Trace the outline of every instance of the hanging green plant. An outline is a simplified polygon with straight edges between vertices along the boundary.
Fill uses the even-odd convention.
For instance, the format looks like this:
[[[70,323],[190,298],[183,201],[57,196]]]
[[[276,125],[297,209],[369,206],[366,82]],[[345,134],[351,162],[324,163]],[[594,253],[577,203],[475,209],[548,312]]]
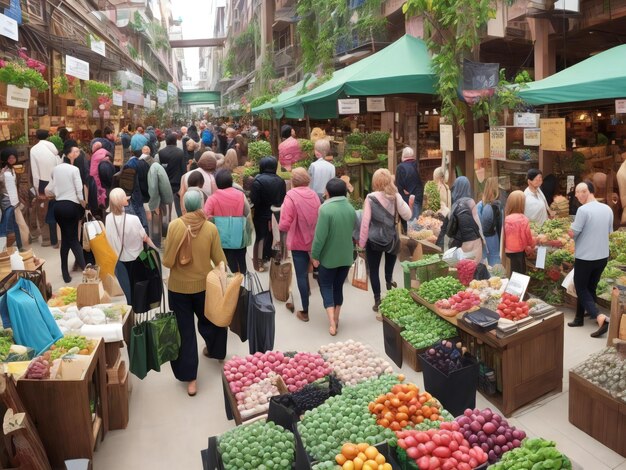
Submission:
[[[53,93],[56,95],[60,95],[67,94],[70,89],[69,81],[66,75],[61,75],[53,78]]]
[[[105,83],[100,82],[93,80],[88,80],[83,83],[83,93],[86,99],[94,99],[100,96],[106,96],[110,98],[112,97],[112,90],[111,86]]]
[[[28,67],[24,61],[19,59],[12,61],[0,61],[0,82],[14,85],[23,88],[33,88],[40,92],[47,90],[49,86],[48,83],[41,74],[37,71]]]
[[[131,44],[130,43],[127,45],[127,49],[130,56],[133,60],[137,60],[139,57],[139,53],[135,47]]]
[[[157,86],[156,82],[148,78],[144,77],[143,79],[144,89],[144,93],[147,94],[155,95],[156,94]]]
[[[527,71],[523,71],[517,74],[512,82],[508,81],[505,74],[505,69],[500,69],[499,74],[499,82],[492,97],[482,97],[471,107],[474,118],[488,117],[490,125],[494,126],[507,123],[500,123],[499,119],[502,113],[506,110],[516,111],[524,104],[524,100],[520,96],[519,91],[526,87],[526,83],[532,82],[532,78]]]

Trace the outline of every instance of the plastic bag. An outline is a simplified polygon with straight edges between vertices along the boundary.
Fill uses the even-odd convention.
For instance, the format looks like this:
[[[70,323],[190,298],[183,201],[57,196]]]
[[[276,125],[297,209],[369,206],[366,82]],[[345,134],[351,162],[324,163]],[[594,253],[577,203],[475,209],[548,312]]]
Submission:
[[[458,262],[463,259],[472,258],[472,253],[466,253],[459,247],[454,247],[456,248],[451,248],[444,252],[442,259],[447,264],[451,267],[455,267]]]
[[[352,285],[357,288],[363,290],[368,291],[368,277],[366,261],[363,253],[359,253],[353,265],[354,269],[353,270]]]

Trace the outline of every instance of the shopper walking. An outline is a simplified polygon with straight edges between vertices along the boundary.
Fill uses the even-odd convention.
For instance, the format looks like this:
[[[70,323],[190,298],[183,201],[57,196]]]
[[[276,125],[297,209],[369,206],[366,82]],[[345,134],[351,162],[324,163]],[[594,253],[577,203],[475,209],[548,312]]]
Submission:
[[[275,157],[263,157],[259,163],[260,174],[256,176],[252,184],[251,192],[250,196],[254,209],[253,221],[256,234],[253,250],[253,261],[254,269],[261,272],[266,271],[262,264],[270,258],[271,251],[272,233],[270,228],[272,212],[272,206],[278,207],[282,205],[286,192],[286,183],[276,174],[278,162]]]
[[[190,186],[189,179],[193,174],[201,174],[203,178],[203,182],[201,188],[205,196],[205,200],[217,190],[215,176],[215,171],[217,166],[217,162],[215,155],[212,151],[205,151],[198,161],[198,167],[182,175],[179,192],[181,202],[185,193]]]
[[[72,147],[67,156],[68,162],[64,162],[56,166],[51,172],[50,181],[45,190],[48,195],[55,198],[54,213],[55,220],[58,221],[61,231],[61,245],[60,249],[61,269],[64,282],[69,283],[71,279],[68,268],[68,256],[70,249],[74,255],[75,260],[81,270],[85,268],[83,250],[78,237],[78,225],[84,214],[86,203],[83,193],[83,187],[79,170],[73,163],[80,153],[79,147]]]
[[[146,203],[149,199],[147,184],[147,176],[149,169],[148,165],[145,161],[140,159],[133,155],[122,168],[120,175],[120,184],[126,192],[130,197],[128,208],[130,213],[137,216],[145,230],[148,231],[148,223],[146,213],[144,207],[144,196]],[[123,187],[121,182],[125,177],[128,172],[127,182]],[[144,146],[143,152],[149,146]],[[144,188],[142,191],[142,185]]]
[[[166,147],[159,152],[157,156],[157,160],[164,168],[168,176],[174,197],[174,204],[177,212],[180,216],[182,214],[179,196],[180,184],[182,176],[186,173],[187,169],[185,156],[183,151],[177,147],[175,134],[169,134],[166,138]]]
[[[2,216],[0,220],[0,251],[5,251],[7,244],[7,235],[10,230],[14,232],[18,249],[27,248],[30,246],[29,239],[29,229],[22,212],[22,205],[19,199],[16,174],[13,167],[17,162],[18,151],[15,148],[9,147],[1,150],[0,157],[2,169],[0,173],[0,182],[3,185],[0,196],[0,207],[2,211]]]
[[[310,176],[310,187],[319,197],[322,202],[327,183],[336,176],[336,170],[334,165],[325,159],[330,153],[330,144],[328,140],[324,139],[320,139],[315,142],[314,149],[314,154],[316,159],[310,166],[308,171]]]
[[[483,252],[483,259],[487,260],[489,266],[493,266],[501,263],[500,254],[500,235],[502,227],[502,208],[500,204],[499,198],[498,177],[489,177],[485,183],[482,200],[477,204],[477,209],[483,232],[485,239],[485,246]]]
[[[132,305],[135,282],[135,263],[143,263],[138,258],[142,251],[145,243],[154,248],[156,247],[148,236],[139,218],[126,210],[129,204],[129,198],[122,188],[114,188],[110,194],[108,212],[105,223],[107,239],[112,248],[119,257],[115,269],[115,274],[125,295],[128,304]]]
[[[590,336],[595,337],[602,336],[608,329],[608,322],[604,319],[598,319],[598,313],[596,289],[603,271],[607,264],[609,255],[609,235],[613,230],[613,213],[609,206],[596,200],[594,185],[588,180],[577,185],[575,190],[576,196],[581,205],[576,214],[571,230],[575,243],[574,284],[576,289],[577,299],[576,315],[574,321],[567,323],[571,327],[583,326],[585,310],[591,318],[599,323],[599,329]]]
[[[525,210],[526,196],[522,191],[512,191],[507,200],[505,211],[504,228],[502,232],[503,239],[502,246],[510,265],[509,274],[515,272],[522,274],[526,274],[526,256],[534,251],[535,246],[530,229],[528,218],[524,214]]]
[[[97,203],[100,208],[105,208],[107,200],[108,190],[110,190],[102,179],[104,169],[108,170],[107,174],[111,172],[112,163],[110,153],[100,145],[102,144],[97,141],[92,148],[92,154],[90,164],[90,169],[89,174],[93,177],[96,184],[97,196]]]
[[[244,193],[233,186],[232,172],[222,169],[215,174],[216,189],[210,197],[208,197],[204,206],[204,213],[209,220],[219,217],[227,217],[242,218],[244,232],[250,210],[250,207]],[[225,256],[228,261],[228,266],[232,272],[240,272],[243,274],[247,274],[246,255],[246,247],[234,248],[230,248],[224,247],[224,241],[234,239],[245,238],[243,233],[235,234],[225,233],[226,227],[215,220],[213,220],[217,227]]]
[[[226,354],[227,338],[227,328],[215,326],[204,315],[206,277],[210,270],[221,262],[227,262],[220,244],[217,228],[206,220],[202,207],[202,194],[198,191],[188,191],[183,200],[187,213],[170,224],[165,245],[163,264],[171,270],[168,283],[169,305],[176,315],[181,339],[181,345],[178,358],[171,362],[173,373],[178,380],[187,382],[187,393],[193,397],[197,391],[196,383],[198,364],[197,344],[194,315],[197,317],[198,331],[205,342],[204,355],[213,359],[223,360]],[[191,245],[191,261],[184,265],[180,263],[178,253],[182,243]],[[187,237],[188,229],[192,235]]]
[[[130,157],[131,153],[131,142],[133,129],[132,124],[128,124],[127,126],[122,129],[119,135],[123,151],[123,163],[126,163]]]
[[[45,195],[45,188],[49,183],[52,171],[61,161],[58,155],[58,150],[53,143],[46,140],[49,135],[48,130],[43,129],[39,129],[35,132],[38,143],[33,146],[30,151],[30,156],[31,174],[33,179],[33,183],[38,195],[38,219],[39,225],[42,235],[42,246],[51,246],[58,247],[57,229],[53,211],[54,203]]]
[[[527,171],[527,178],[528,186],[524,191],[526,200],[525,203],[525,214],[530,222],[534,222],[540,226],[548,219],[553,216],[553,212],[549,208],[548,202],[541,189],[543,181],[542,171],[533,168]]]
[[[149,234],[155,245],[160,249],[162,236],[167,233],[167,228],[169,224],[171,205],[173,202],[173,192],[166,171],[159,162],[157,162],[149,153],[142,155],[142,159],[149,165],[148,176],[148,190],[149,194],[148,209],[151,213],[151,217],[149,225]]]
[[[395,182],[399,192],[404,202],[408,204],[412,195],[414,198],[412,209],[412,219],[419,217],[422,209],[424,189],[424,186],[419,173],[418,163],[416,159],[414,150],[409,147],[405,147],[402,152],[402,161],[398,166],[396,171]],[[403,221],[403,225],[406,231],[406,223]]]
[[[483,258],[483,236],[481,224],[475,202],[471,196],[471,191],[469,181],[464,175],[456,179],[452,188],[452,207],[448,216],[448,222],[446,230],[446,234],[450,239],[450,247],[461,247],[465,257],[473,259],[479,263]]]
[[[286,171],[290,171],[293,164],[302,159],[302,152],[298,140],[295,138],[296,134],[292,127],[288,125],[283,125],[281,129],[281,136],[282,142],[280,143],[278,148],[279,152],[279,158],[280,164]]]
[[[335,336],[338,328],[341,309],[343,302],[343,285],[353,262],[353,247],[352,234],[356,217],[356,212],[346,197],[347,189],[346,183],[338,178],[333,178],[328,182],[325,195],[327,199],[320,208],[311,251],[312,265],[319,268],[319,283],[324,307],[327,313],[329,322],[329,335]]]
[[[386,169],[377,169],[372,178],[372,186],[373,192],[366,197],[364,205],[360,231],[359,245],[366,250],[366,258],[369,269],[370,281],[374,296],[374,304],[372,308],[377,313],[381,300],[381,288],[379,275],[380,265],[383,254],[385,258],[385,267],[384,271],[387,291],[398,286],[392,279],[393,271],[396,261],[396,254],[393,250],[399,246],[399,239],[397,246],[386,247],[382,245],[380,241],[391,242],[396,231],[396,224],[399,218],[409,221],[413,215],[411,207],[403,200],[394,183],[391,173]],[[382,317],[377,314],[376,318],[382,321]]]
[[[309,274],[310,254],[315,233],[320,205],[319,195],[309,187],[310,181],[309,173],[303,168],[295,168],[292,172],[292,188],[286,194],[281,211],[279,227],[281,232],[287,232],[287,248],[291,250],[299,295],[299,302],[295,302],[298,296],[292,295],[296,309],[297,318],[305,322],[310,321],[308,316],[310,291],[309,280]]]
[[[144,129],[141,125],[137,125],[135,134],[132,136],[131,141],[130,148],[133,155],[137,156],[141,156],[142,149],[145,145],[149,146],[149,142],[148,137],[144,134]]]

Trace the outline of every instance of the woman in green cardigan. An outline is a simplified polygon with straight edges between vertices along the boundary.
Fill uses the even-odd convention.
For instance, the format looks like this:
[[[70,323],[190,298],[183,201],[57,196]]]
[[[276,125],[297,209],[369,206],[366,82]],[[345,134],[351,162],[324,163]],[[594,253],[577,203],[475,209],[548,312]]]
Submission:
[[[343,302],[343,285],[353,261],[353,244],[352,237],[356,216],[355,210],[346,198],[347,190],[346,182],[338,178],[333,178],[327,183],[325,197],[327,198],[320,208],[311,254],[313,265],[319,268],[319,283],[324,305],[329,319],[329,332],[332,337],[336,335],[341,307]]]

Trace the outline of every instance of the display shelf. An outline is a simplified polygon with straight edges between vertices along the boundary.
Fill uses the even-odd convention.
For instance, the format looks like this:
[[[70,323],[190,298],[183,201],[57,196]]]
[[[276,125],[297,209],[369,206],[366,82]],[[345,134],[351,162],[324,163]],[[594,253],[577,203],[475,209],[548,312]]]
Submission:
[[[21,378],[17,382],[17,390],[40,436],[51,464],[53,468],[64,468],[64,460],[81,458],[92,459],[94,451],[98,443],[98,436],[102,440],[109,428],[107,387],[104,342],[99,340],[92,354],[85,359],[89,361],[79,378],[37,380]],[[91,411],[91,401],[94,401],[95,415]]]
[[[520,328],[517,333],[503,338],[497,338],[495,330],[487,332],[479,332],[456,317],[447,317],[439,313],[416,295],[411,294],[415,301],[426,306],[459,329],[462,341],[468,348],[471,354],[478,358],[495,371],[499,394],[484,396],[500,409],[505,416],[509,416],[517,409],[548,393],[562,391],[564,334],[563,319],[561,311]]]
[[[626,458],[626,403],[615,399],[606,392],[570,370],[569,377],[569,421],[574,425],[604,445]]]

